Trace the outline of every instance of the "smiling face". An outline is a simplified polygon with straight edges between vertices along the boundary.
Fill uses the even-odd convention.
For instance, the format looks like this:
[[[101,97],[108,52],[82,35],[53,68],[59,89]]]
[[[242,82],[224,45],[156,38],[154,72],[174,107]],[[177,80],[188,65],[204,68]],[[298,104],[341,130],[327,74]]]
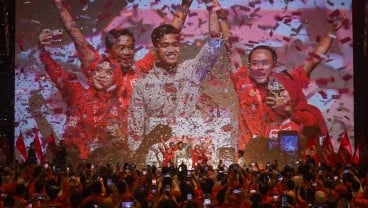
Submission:
[[[116,40],[109,51],[110,55],[118,61],[124,71],[128,71],[132,66],[134,62],[135,48],[134,42],[133,38],[127,35],[120,35]]]
[[[179,39],[177,34],[166,34],[161,37],[158,42],[156,48],[156,50],[160,64],[166,67],[170,67],[171,68],[176,66],[178,62],[180,50],[180,44]]]
[[[107,61],[103,61],[97,65],[97,69],[94,74],[93,77],[93,83],[94,87],[98,90],[105,90],[111,87],[113,79],[113,68],[109,62]]]
[[[270,75],[274,66],[274,63],[272,55],[270,51],[266,49],[255,49],[251,54],[249,58],[249,74],[252,79],[258,84],[263,84],[267,83],[269,75]]]

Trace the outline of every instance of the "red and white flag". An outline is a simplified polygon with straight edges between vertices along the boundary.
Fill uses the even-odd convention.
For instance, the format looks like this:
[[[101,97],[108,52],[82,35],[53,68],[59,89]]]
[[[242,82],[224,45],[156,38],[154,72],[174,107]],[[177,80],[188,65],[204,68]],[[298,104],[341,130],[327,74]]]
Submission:
[[[336,152],[335,154],[334,150],[329,134],[327,134],[327,135],[323,142],[321,154],[321,162],[322,162],[330,166],[331,167],[333,167],[335,164],[336,156]]]
[[[315,137],[311,136],[309,136],[306,146],[305,150],[304,151],[304,161],[306,161],[307,157],[308,156],[314,159],[314,160],[317,165],[320,161],[319,154],[318,156],[317,142]]]
[[[27,159],[27,151],[25,145],[23,136],[21,132],[20,133],[18,137],[16,142],[16,146],[24,160],[25,162]]]
[[[34,146],[36,154],[40,162],[43,162],[43,158],[42,145],[37,131],[33,132],[35,133],[34,142]]]
[[[337,152],[338,157],[338,161],[342,164],[348,164],[352,162],[353,157],[352,153],[352,149],[348,135],[346,129],[345,131],[342,138],[338,153]]]

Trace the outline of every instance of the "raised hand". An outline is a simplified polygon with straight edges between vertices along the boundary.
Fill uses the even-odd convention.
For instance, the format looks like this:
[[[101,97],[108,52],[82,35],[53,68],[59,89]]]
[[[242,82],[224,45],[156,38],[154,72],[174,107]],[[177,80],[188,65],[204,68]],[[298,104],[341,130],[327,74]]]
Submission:
[[[284,90],[280,92],[269,91],[270,94],[265,98],[265,103],[270,106],[270,107],[275,108],[282,106],[288,103],[290,103],[291,99],[289,93],[286,91],[288,90]]]
[[[182,0],[181,6],[186,7],[184,8],[189,8],[191,5],[193,1],[194,0]]]
[[[332,23],[332,29],[335,31],[339,30],[348,20],[345,13],[339,11],[337,15],[333,17],[332,16],[332,20],[331,25]]]

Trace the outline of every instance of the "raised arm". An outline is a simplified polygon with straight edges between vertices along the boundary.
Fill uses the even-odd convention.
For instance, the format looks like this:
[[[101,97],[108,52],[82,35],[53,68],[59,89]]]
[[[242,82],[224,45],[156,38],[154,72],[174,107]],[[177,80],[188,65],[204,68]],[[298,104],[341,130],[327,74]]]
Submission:
[[[214,4],[213,10],[217,10],[216,14],[218,21],[219,26],[221,31],[224,42],[228,55],[230,66],[230,73],[235,74],[243,64],[242,63],[241,57],[235,46],[234,42],[232,42],[234,38],[232,33],[231,32],[231,28],[228,22],[226,12],[222,9],[221,8],[219,3],[218,0],[213,0],[213,6]]]
[[[200,81],[201,81],[205,78],[206,74],[210,71],[216,61],[218,55],[222,44],[221,45],[222,42],[220,38],[220,29],[217,18],[216,11],[210,7],[209,8],[209,31],[210,37],[207,43],[202,47],[200,51],[195,58],[194,61],[195,68]]]
[[[319,55],[326,54],[330,48],[334,39],[336,36],[336,31],[340,29],[343,25],[346,20],[346,17],[344,13],[340,12],[339,13],[335,18],[334,16],[334,20],[330,26],[329,25],[330,28],[314,50],[313,54]],[[320,63],[321,60],[322,59],[314,56],[309,56],[305,61],[303,65],[303,67],[308,77],[309,76],[310,76],[316,66]]]
[[[97,58],[97,52],[89,43],[86,38],[82,33],[76,22],[73,19],[70,13],[67,9],[63,4],[63,0],[54,0],[55,5],[59,13],[59,16],[64,27],[67,32],[73,41],[79,57],[81,63],[82,69],[86,69],[92,61],[96,58]]]
[[[55,60],[53,60],[50,54],[45,48],[46,46],[51,44],[51,38],[52,40],[51,34],[51,30],[49,29],[43,29],[39,36],[39,49],[40,51],[39,56],[40,60],[43,64],[46,72],[59,90],[61,90],[62,86],[64,86],[64,80],[67,80],[69,75]]]
[[[131,99],[129,111],[128,122],[129,137],[135,142],[139,141],[143,141],[143,139],[145,135],[145,106],[143,94],[144,90],[142,85],[141,85],[139,81],[136,86],[134,88]]]

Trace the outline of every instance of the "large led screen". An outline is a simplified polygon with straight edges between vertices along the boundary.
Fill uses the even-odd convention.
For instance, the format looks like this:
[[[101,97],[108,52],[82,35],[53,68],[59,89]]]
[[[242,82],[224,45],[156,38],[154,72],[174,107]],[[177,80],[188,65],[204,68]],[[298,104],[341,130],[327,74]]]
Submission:
[[[245,63],[251,61],[246,57],[252,49],[259,45],[266,45],[275,49],[278,59],[273,71],[292,74],[292,69],[303,64],[307,59],[319,59],[320,63],[316,66],[302,89],[302,99],[306,99],[305,108],[293,106],[291,115],[284,115],[283,120],[268,120],[264,114],[257,118],[271,128],[265,135],[243,132],[244,119],[250,123],[251,117],[243,111],[253,107],[247,101],[257,98],[257,89],[240,95],[239,90],[245,86],[236,87],[239,80],[230,70],[230,62],[224,45],[218,47],[213,65],[195,81],[189,79],[181,86],[162,84],[166,78],[156,77],[152,85],[159,85],[167,95],[143,87],[138,90],[134,87],[143,79],[147,79],[154,69],[149,69],[127,85],[124,72],[113,73],[114,79],[119,86],[130,87],[130,96],[142,95],[143,99],[137,104],[137,98],[125,99],[125,90],[105,89],[103,94],[96,88],[90,74],[81,68],[80,57],[68,33],[59,17],[59,13],[53,1],[39,0],[16,0],[15,136],[15,144],[21,133],[26,147],[38,137],[41,143],[43,159],[51,160],[53,154],[50,150],[50,135],[54,135],[55,141],[65,140],[70,160],[85,159],[96,162],[133,161],[143,163],[160,165],[163,159],[160,150],[165,143],[184,141],[192,150],[197,144],[205,148],[209,164],[217,164],[219,160],[230,161],[237,150],[253,144],[252,150],[246,151],[247,160],[257,160],[257,155],[279,145],[277,134],[279,130],[296,130],[288,122],[294,122],[299,132],[299,140],[307,144],[308,123],[325,123],[327,131],[316,136],[320,145],[328,133],[336,153],[344,132],[348,133],[352,146],[354,141],[353,94],[353,61],[351,12],[351,1],[322,1],[300,0],[289,1],[255,0],[219,0],[229,22],[233,36],[230,40]],[[112,0],[106,1],[92,0],[68,1],[61,3],[71,15],[83,35],[98,53],[100,58],[109,57],[109,52],[104,42],[109,30],[127,28],[132,32],[135,38],[135,61],[139,60],[155,49],[151,41],[151,33],[155,27],[165,23],[170,23],[177,11],[181,9],[179,0]],[[179,64],[194,59],[200,67],[207,60],[198,60],[198,55],[210,40],[208,8],[215,9],[212,5],[200,0],[194,0],[188,12],[181,32]],[[44,48],[53,64],[42,62],[40,58],[39,35],[44,28],[54,32],[52,44]],[[313,51],[323,42],[326,35],[334,40],[326,54],[317,54]],[[331,24],[344,15],[342,27],[332,34],[328,34]],[[313,117],[295,121],[294,117],[303,116],[305,112],[321,114],[323,120]],[[173,112],[165,108],[170,104],[175,108],[183,107],[183,112]],[[258,146],[253,140],[267,141],[267,147]],[[258,160],[273,161],[274,156],[268,155]],[[135,130],[144,134],[132,136],[128,133]],[[16,148],[17,158],[23,161],[20,151]],[[142,116],[136,123],[132,122],[134,116]],[[177,94],[186,92],[187,100]],[[139,114],[135,112],[147,107],[146,111]],[[251,63],[245,67],[245,74],[251,67]],[[243,134],[249,135],[244,143]],[[201,54],[206,58],[212,54]],[[179,68],[190,71],[190,67]],[[304,146],[298,149],[302,153]]]

